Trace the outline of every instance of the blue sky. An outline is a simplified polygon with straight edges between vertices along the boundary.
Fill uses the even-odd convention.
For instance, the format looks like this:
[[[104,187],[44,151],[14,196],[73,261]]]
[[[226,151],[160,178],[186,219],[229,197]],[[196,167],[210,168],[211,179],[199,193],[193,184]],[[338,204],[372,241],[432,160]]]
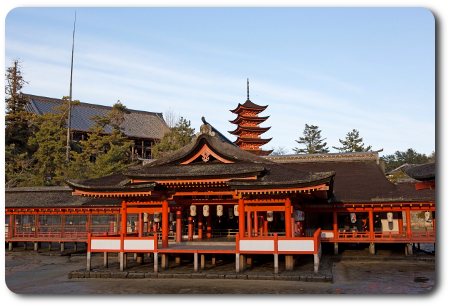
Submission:
[[[231,139],[236,138],[226,132],[236,129],[229,121],[236,117],[229,110],[246,101],[246,79],[250,78],[250,99],[256,104],[269,106],[260,116],[271,116],[262,126],[272,126],[262,137],[273,138],[263,149],[283,146],[291,153],[306,124],[318,125],[332,152],[337,152],[330,146],[340,146],[339,140],[353,129],[359,130],[365,144],[376,150],[384,148],[382,155],[411,148],[428,155],[435,150],[435,20],[431,12],[423,8],[15,8],[5,18],[5,65],[9,64],[13,58],[20,58],[28,85],[22,90],[26,93],[58,98],[69,94],[70,64],[74,11],[77,12],[73,82],[73,100],[112,106],[118,99],[129,108],[163,113],[170,108],[189,120],[198,132],[202,116]]]

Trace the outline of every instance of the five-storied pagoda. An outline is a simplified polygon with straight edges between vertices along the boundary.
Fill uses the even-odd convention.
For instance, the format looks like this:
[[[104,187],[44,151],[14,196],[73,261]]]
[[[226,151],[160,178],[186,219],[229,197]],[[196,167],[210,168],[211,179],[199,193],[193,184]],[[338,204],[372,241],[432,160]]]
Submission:
[[[230,122],[239,126],[233,131],[228,132],[238,137],[234,143],[240,148],[258,156],[268,156],[273,150],[262,150],[260,147],[269,142],[271,138],[267,139],[263,139],[259,136],[268,130],[272,127],[263,128],[258,126],[262,123],[267,120],[269,116],[263,117],[258,117],[258,114],[264,111],[268,106],[261,106],[254,103],[249,99],[249,82],[247,78],[247,101],[243,104],[239,104],[237,108],[230,112],[237,114],[237,118]]]

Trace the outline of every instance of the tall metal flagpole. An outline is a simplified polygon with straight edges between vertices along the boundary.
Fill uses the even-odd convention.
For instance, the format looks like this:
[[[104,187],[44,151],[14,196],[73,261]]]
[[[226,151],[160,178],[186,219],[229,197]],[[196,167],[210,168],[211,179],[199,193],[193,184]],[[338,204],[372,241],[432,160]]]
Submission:
[[[67,164],[70,160],[70,152],[71,126],[71,111],[72,105],[71,107],[72,97],[72,85],[73,65],[74,45],[75,30],[76,16],[76,10],[75,12],[74,28],[73,33],[72,52],[71,65],[70,86],[69,103],[68,122],[67,135],[66,156],[66,162]]]

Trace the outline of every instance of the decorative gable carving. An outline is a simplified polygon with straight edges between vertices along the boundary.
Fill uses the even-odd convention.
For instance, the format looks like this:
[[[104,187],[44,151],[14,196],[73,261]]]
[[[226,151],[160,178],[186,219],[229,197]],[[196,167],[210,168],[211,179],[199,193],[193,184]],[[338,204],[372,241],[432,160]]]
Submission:
[[[212,156],[216,159],[224,163],[234,163],[234,162],[223,158],[216,154],[209,148],[207,144],[204,144],[204,145],[193,157],[186,161],[180,163],[181,165],[185,165],[190,163],[197,159],[197,158],[201,156],[203,161],[207,163],[210,159],[210,156]]]

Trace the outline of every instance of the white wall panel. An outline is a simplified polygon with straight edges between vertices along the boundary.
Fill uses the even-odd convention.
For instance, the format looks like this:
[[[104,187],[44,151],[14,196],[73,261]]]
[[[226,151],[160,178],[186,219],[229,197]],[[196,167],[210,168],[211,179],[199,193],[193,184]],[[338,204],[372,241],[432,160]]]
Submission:
[[[278,251],[314,251],[314,240],[281,240],[279,241],[278,242]]]
[[[114,240],[96,239],[92,239],[91,242],[91,250],[120,250],[120,239]]]
[[[124,244],[124,251],[131,250],[150,250],[150,251],[154,250],[154,239],[139,240],[135,240],[125,239]]]
[[[239,243],[239,249],[242,251],[274,251],[274,241],[272,240],[240,240]]]

